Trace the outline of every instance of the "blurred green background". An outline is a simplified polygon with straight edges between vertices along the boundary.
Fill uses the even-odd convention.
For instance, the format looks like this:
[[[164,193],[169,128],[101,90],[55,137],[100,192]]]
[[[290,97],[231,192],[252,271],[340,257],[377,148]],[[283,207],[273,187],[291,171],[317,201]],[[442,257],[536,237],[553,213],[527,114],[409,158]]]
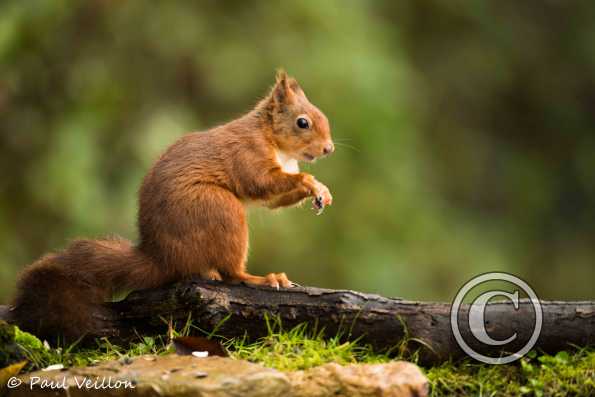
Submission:
[[[318,218],[306,207],[273,212],[261,209],[251,210],[251,251],[248,268],[255,273],[284,270],[298,284],[359,290],[409,298],[451,300],[465,281],[483,271],[509,271],[525,279],[543,299],[595,299],[595,2],[531,1],[218,1],[2,1],[0,7],[0,303],[10,299],[18,270],[46,252],[64,247],[73,237],[117,234],[136,240],[135,219],[137,191],[144,173],[162,150],[187,131],[202,130],[233,118],[250,109],[273,82],[275,68],[282,66],[298,79],[308,95],[328,116],[339,148],[333,156],[307,168],[332,189],[336,203]]]

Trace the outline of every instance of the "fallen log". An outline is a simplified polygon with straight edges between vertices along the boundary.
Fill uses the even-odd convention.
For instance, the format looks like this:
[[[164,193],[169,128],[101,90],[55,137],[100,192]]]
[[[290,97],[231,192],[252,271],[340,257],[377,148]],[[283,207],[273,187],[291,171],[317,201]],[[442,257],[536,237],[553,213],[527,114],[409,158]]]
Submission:
[[[97,330],[97,335],[110,336],[126,341],[137,335],[165,335],[169,321],[180,327],[190,318],[196,326],[208,331],[216,330],[216,334],[226,337],[247,337],[254,340],[267,334],[266,317],[280,320],[284,329],[303,323],[324,330],[326,336],[335,336],[338,332],[346,340],[358,339],[362,343],[369,344],[379,351],[394,350],[418,351],[423,362],[437,362],[466,356],[453,335],[449,303],[416,302],[353,291],[298,287],[280,290],[199,280],[192,280],[156,289],[133,292],[125,300],[107,304],[119,317],[114,329]],[[533,334],[536,322],[536,311],[531,300],[521,300],[517,310],[511,301],[487,303],[483,322],[488,336],[496,340],[503,340],[517,334],[513,341],[504,345],[491,345],[479,342],[468,325],[469,305],[460,306],[458,322],[461,336],[474,351],[487,356],[496,357],[520,350]],[[550,353],[576,346],[595,345],[595,301],[578,302],[540,301],[543,318],[541,331],[534,348]]]

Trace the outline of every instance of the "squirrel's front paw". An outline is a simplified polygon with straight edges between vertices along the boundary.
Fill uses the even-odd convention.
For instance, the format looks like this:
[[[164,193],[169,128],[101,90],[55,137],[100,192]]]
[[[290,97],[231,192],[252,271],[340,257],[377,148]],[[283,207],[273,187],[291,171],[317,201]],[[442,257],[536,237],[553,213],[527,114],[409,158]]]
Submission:
[[[312,201],[313,209],[317,210],[317,215],[321,214],[326,206],[332,204],[333,199],[329,189],[323,184],[317,180],[310,174],[305,174],[304,177],[303,182],[309,191],[311,196],[314,197]]]
[[[332,204],[333,198],[331,194],[329,189],[323,184],[317,181],[316,180],[315,185],[314,198],[312,202],[315,210],[317,210],[317,215],[321,214],[326,206]]]

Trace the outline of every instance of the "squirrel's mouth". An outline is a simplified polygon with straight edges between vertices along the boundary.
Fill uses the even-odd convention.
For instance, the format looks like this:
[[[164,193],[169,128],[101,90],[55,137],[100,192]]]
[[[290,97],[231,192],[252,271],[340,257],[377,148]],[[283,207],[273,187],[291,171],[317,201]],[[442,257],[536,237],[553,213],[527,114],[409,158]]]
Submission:
[[[303,157],[305,161],[309,162],[313,162],[316,158],[316,157],[308,153],[303,153],[302,157]]]

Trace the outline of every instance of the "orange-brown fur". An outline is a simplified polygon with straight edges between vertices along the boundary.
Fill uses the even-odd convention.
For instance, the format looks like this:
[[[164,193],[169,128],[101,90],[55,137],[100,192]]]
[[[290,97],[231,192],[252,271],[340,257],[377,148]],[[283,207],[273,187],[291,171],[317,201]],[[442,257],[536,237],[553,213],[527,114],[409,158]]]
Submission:
[[[246,204],[255,202],[274,208],[294,205],[309,197],[317,197],[325,206],[333,201],[328,189],[310,174],[285,172],[277,159],[279,150],[292,159],[310,161],[333,151],[328,121],[322,112],[309,102],[298,83],[283,72],[278,72],[276,83],[269,95],[250,112],[238,119],[205,132],[187,134],[167,149],[145,177],[140,192],[140,205],[138,221],[141,242],[136,246],[123,239],[77,240],[63,251],[46,255],[25,269],[18,283],[18,290],[11,313],[14,321],[24,329],[50,339],[60,336],[72,340],[88,333],[96,335],[112,326],[112,314],[100,304],[119,291],[154,287],[167,283],[192,277],[283,287],[292,285],[283,272],[262,277],[246,273],[248,234],[245,212]],[[305,129],[295,125],[298,117],[307,119],[310,127]]]

